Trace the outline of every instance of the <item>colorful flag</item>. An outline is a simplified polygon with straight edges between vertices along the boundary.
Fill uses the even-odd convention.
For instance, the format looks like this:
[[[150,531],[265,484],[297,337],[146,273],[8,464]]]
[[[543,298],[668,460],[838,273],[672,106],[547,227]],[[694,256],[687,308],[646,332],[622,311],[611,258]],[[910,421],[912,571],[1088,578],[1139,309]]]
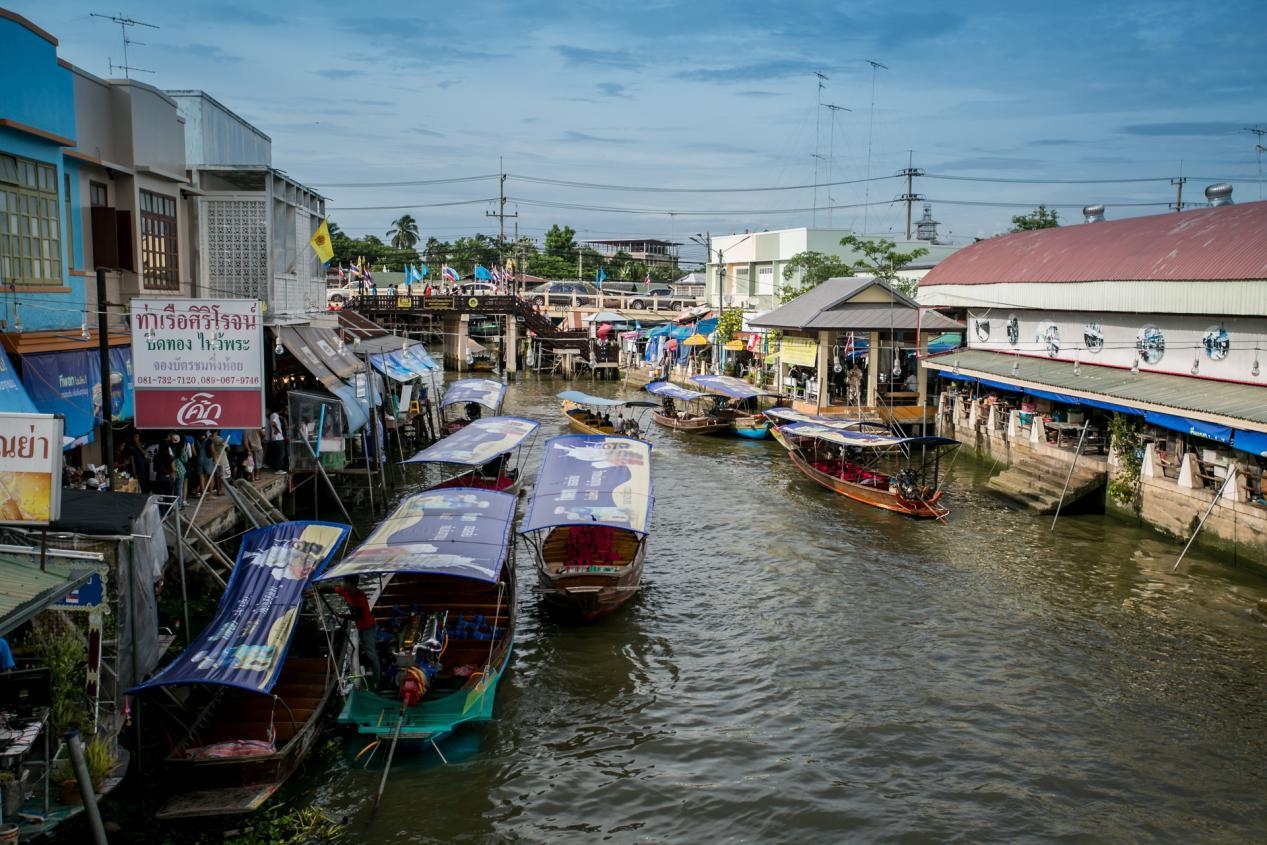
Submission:
[[[425,263],[420,266],[419,270],[416,274],[420,281],[425,279],[429,273],[429,268]]]
[[[645,275],[644,280],[644,284],[648,284],[648,285],[652,282],[649,272]]]
[[[847,361],[849,357],[854,351],[855,347],[854,338],[854,333],[849,331],[844,351],[844,357]]]
[[[605,270],[601,267],[599,267],[596,276],[596,284],[600,286],[602,285],[606,278]]]
[[[486,281],[492,281],[492,276],[487,268],[482,265],[477,264],[474,273],[475,280]]]
[[[327,222],[323,219],[310,240],[310,245],[323,265],[329,263],[332,259],[334,254]]]
[[[445,281],[454,282],[459,282],[459,275],[455,269],[446,265],[443,269],[442,273],[442,277]]]
[[[347,277],[344,269],[341,262],[338,268],[338,277],[341,283],[346,281]]]

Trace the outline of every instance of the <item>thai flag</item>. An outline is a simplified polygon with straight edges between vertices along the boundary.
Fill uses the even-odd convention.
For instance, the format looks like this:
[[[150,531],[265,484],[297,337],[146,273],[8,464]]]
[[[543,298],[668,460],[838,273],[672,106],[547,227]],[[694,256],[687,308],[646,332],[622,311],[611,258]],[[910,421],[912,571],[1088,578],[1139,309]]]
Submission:
[[[494,268],[491,272],[492,282],[500,284],[502,281],[502,276],[498,269]]]
[[[338,269],[338,278],[340,282],[346,282],[346,277],[345,270],[340,262]]]
[[[648,285],[652,282],[649,272],[645,275],[644,280],[644,284],[648,284]]]
[[[457,283],[459,280],[459,275],[455,269],[446,265],[442,272],[442,278],[446,281]]]

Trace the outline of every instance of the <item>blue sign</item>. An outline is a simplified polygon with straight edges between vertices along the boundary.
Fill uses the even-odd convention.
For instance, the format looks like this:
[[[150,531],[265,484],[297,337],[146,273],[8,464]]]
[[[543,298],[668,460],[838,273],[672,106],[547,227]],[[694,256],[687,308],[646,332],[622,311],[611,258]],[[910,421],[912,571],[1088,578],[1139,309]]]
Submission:
[[[11,413],[39,413],[13,369],[10,361],[4,350],[0,348],[0,412]]]
[[[87,611],[103,605],[105,601],[105,585],[103,573],[98,569],[94,569],[93,573],[88,581],[56,602],[52,606],[62,610],[76,610]]]
[[[88,350],[32,354],[23,357],[23,380],[29,395],[40,413],[63,415],[65,437],[90,439],[101,414],[99,369],[96,365],[93,352]]]

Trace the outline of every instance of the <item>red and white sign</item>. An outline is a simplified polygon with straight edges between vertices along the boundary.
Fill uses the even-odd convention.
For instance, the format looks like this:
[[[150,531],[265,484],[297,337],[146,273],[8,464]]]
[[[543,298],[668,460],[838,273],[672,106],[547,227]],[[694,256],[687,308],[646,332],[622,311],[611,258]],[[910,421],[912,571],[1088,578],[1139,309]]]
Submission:
[[[201,300],[178,298],[140,298],[131,300],[131,321],[136,428],[261,428],[264,420],[264,341],[260,301],[243,299]]]

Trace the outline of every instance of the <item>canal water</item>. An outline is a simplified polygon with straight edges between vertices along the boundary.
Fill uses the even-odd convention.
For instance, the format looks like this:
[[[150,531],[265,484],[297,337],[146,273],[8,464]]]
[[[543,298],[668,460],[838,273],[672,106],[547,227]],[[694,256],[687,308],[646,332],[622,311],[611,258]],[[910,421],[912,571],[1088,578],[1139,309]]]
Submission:
[[[1263,796],[1267,738],[1267,629],[1254,608],[1267,583],[1195,552],[1171,575],[1177,545],[1103,516],[1040,517],[1015,510],[980,488],[991,467],[959,458],[948,485],[949,523],[917,522],[852,503],[803,479],[772,440],[690,439],[658,429],[651,433],[656,499],[643,592],[616,615],[591,626],[557,622],[537,603],[529,550],[520,546],[521,629],[493,722],[471,727],[443,745],[447,766],[431,750],[398,753],[379,810],[371,812],[384,754],[368,772],[349,763],[361,744],[350,738],[331,771],[310,771],[303,790],[333,818],[347,818],[352,840],[377,843],[702,842],[1240,842],[1263,839],[1267,824]],[[541,436],[524,469],[535,477],[541,441],[564,430],[553,393],[578,385],[530,380],[511,385],[505,412],[543,420]],[[580,387],[618,396],[619,384]]]

